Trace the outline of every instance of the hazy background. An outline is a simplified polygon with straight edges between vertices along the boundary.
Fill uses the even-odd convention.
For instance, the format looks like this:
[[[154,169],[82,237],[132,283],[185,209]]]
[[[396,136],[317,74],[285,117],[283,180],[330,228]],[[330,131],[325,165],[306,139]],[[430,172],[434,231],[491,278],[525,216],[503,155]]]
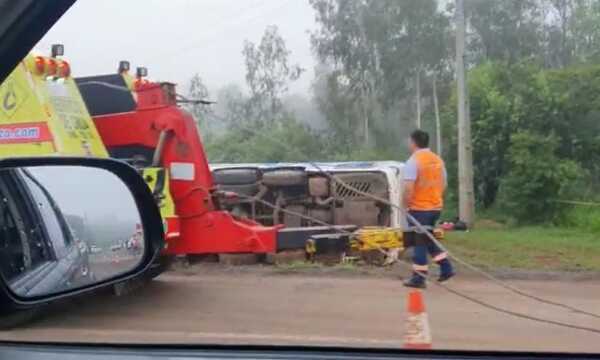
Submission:
[[[120,178],[107,170],[80,166],[40,166],[26,168],[49,193],[60,209],[70,226],[75,230],[77,237],[89,243],[106,247],[122,242],[130,237],[136,231],[136,224],[141,224],[141,219],[134,199],[130,191]]]
[[[218,101],[214,106],[184,105],[194,116],[209,162],[242,162],[397,160],[407,159],[406,137],[416,126],[431,133],[431,148],[443,156],[449,172],[448,210],[455,209],[457,150],[455,60],[455,1],[434,0],[79,0],[36,47],[47,54],[52,43],[64,43],[75,76],[114,73],[119,60],[129,60],[134,68],[141,65],[148,67],[151,79],[176,82],[180,94],[193,99],[207,98]],[[597,196],[600,179],[600,44],[600,0],[557,1],[553,0],[500,1],[496,0],[465,0],[466,48],[476,201],[478,206],[493,214],[510,214],[510,221],[549,222],[600,228],[599,216],[584,208],[568,209],[559,201],[589,201]]]
[[[52,43],[61,43],[65,45],[65,56],[70,60],[74,74],[81,76],[115,72],[119,60],[130,60],[133,69],[137,66],[148,66],[150,78],[176,82],[185,86],[194,73],[199,73],[210,90],[231,83],[244,84],[245,70],[242,53],[243,41],[248,40],[258,43],[267,25],[276,24],[292,55],[291,61],[299,64],[308,70],[290,88],[291,92],[307,92],[313,77],[314,60],[311,54],[309,37],[307,31],[315,29],[314,12],[308,1],[288,0],[126,0],[79,0],[36,46],[36,50],[48,53]]]

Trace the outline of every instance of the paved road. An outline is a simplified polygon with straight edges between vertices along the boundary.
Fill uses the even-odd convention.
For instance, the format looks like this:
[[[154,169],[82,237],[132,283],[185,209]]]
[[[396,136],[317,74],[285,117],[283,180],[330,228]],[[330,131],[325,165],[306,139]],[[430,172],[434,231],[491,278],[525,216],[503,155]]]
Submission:
[[[120,256],[122,257],[106,258],[90,257],[90,270],[94,273],[96,280],[104,280],[114,276],[120,274],[130,271],[139,263],[141,257],[131,256]]]
[[[99,295],[59,309],[25,328],[0,333],[0,338],[10,340],[44,340],[48,341],[198,343],[294,344],[401,347],[404,330],[406,291],[396,279],[372,277],[334,277],[307,275],[275,275],[263,272],[233,274],[213,272],[206,274],[165,274],[134,294],[118,297]],[[434,349],[532,350],[600,352],[600,335],[541,324],[500,314],[466,302],[438,287],[432,287],[426,291],[426,303],[431,325]],[[550,306],[543,305],[508,294],[500,288],[475,279],[457,279],[452,282],[453,287],[495,304],[533,315],[599,328],[600,321]],[[599,312],[600,282],[579,282],[522,281],[513,283],[542,296]]]

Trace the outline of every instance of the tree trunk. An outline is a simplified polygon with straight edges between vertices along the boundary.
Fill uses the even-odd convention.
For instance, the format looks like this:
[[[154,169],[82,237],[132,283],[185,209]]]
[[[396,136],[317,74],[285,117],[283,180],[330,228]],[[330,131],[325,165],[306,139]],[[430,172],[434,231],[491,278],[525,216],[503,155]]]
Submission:
[[[465,27],[464,8],[463,0],[456,0],[456,69],[458,100],[458,169],[459,191],[459,216],[462,221],[466,222],[469,227],[473,225],[475,212],[474,205],[474,195],[473,174],[472,159],[471,126],[469,116],[467,94],[467,88],[464,59],[465,47]]]
[[[417,111],[416,118],[416,127],[417,129],[421,129],[421,96],[420,75],[420,65],[417,69],[416,76],[416,113]]]
[[[432,82],[433,99],[434,105],[435,120],[436,136],[436,150],[439,155],[442,156],[441,128],[440,119],[438,100],[437,89],[437,82],[436,75],[434,72]]]

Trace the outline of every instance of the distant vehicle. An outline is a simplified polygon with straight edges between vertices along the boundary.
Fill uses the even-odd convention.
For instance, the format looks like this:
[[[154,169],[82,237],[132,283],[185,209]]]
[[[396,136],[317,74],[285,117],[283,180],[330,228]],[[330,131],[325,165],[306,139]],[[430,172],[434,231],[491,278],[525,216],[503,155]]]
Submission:
[[[136,230],[134,234],[126,241],[126,246],[127,250],[131,253],[136,254],[140,253],[142,249],[143,234],[141,224],[136,224]]]
[[[88,249],[88,245],[84,242],[85,241],[75,240],[78,246],[81,253],[83,254],[88,253],[89,247]]]
[[[115,244],[117,245],[112,245],[110,248],[110,250],[114,252],[114,251],[118,251],[118,250],[122,249],[123,246],[120,244]]]
[[[90,252],[93,254],[99,253],[103,250],[101,248],[95,245],[92,245],[90,248]]]

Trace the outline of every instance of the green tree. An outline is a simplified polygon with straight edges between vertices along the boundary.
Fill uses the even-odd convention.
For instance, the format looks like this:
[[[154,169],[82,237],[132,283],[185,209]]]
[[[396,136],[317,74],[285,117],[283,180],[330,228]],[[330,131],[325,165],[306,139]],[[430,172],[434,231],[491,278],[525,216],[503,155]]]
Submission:
[[[340,71],[333,71],[329,68],[325,66],[319,66],[316,70],[316,76],[313,82],[313,92],[314,100],[327,121],[328,126],[328,130],[332,144],[338,151],[345,152],[349,152],[359,145],[363,134],[361,130],[362,118],[359,113],[361,109],[348,84]]]
[[[465,5],[470,25],[473,30],[468,46],[471,53],[471,62],[477,64],[487,60],[498,60],[512,63],[531,58],[537,58],[544,53],[543,40],[545,28],[545,5],[550,5],[547,1],[533,0],[509,0],[505,1],[487,0],[467,0]]]
[[[244,93],[241,87],[236,84],[230,84],[218,89],[216,97],[216,103],[214,106],[215,112],[219,119],[217,120],[224,123],[223,126],[234,127],[244,126],[250,117],[248,110],[248,97]]]
[[[555,201],[569,190],[572,183],[580,177],[581,169],[574,161],[560,158],[557,153],[559,146],[559,139],[554,135],[542,136],[528,132],[519,132],[511,136],[511,145],[508,155],[510,170],[501,182],[499,198],[500,207],[510,214],[520,223],[533,223],[556,219],[563,207]]]
[[[598,48],[600,44],[600,3],[596,0],[549,0],[544,3],[550,3],[546,16],[547,20],[548,47],[547,52],[547,65],[554,67],[564,67],[572,64],[597,62],[600,55]]]
[[[210,104],[208,105],[197,103],[186,104],[185,108],[192,114],[199,128],[203,132],[210,132],[210,124],[207,122],[206,115],[211,112]],[[207,87],[204,83],[200,75],[197,72],[189,81],[188,85],[187,98],[194,100],[208,100],[210,95]]]
[[[292,118],[280,119],[280,126],[263,128],[259,131],[250,127],[239,127],[233,128],[223,135],[210,141],[206,145],[207,155],[211,162],[267,162],[320,160],[325,159],[326,147],[322,137],[307,126],[299,123]]]
[[[302,67],[290,63],[290,57],[291,53],[287,48],[284,40],[279,33],[275,25],[267,27],[259,44],[255,44],[246,40],[242,52],[245,58],[246,72],[246,81],[250,91],[250,97],[247,103],[249,112],[255,117],[251,120],[259,122],[273,123],[283,112],[281,97],[286,93],[290,82],[298,79],[303,71]]]
[[[447,58],[449,21],[446,15],[438,11],[437,0],[412,1],[408,0],[311,0],[319,27],[311,36],[312,45],[320,62],[331,66],[329,88],[336,93],[331,98],[340,101],[340,94],[352,102],[361,121],[363,136],[366,141],[370,133],[376,136],[373,142],[379,144],[382,139],[377,135],[389,136],[390,129],[396,129],[399,121],[413,119],[414,111],[409,110],[422,96],[417,81],[422,73],[443,68]],[[348,121],[327,111],[329,122]],[[335,103],[324,104],[331,108]],[[342,128],[334,124],[332,128]]]
[[[600,123],[600,102],[594,94],[600,93],[600,66],[579,66],[553,70],[545,70],[539,65],[528,63],[512,64],[489,62],[472,69],[469,73],[470,105],[472,128],[476,196],[479,204],[487,207],[495,205],[501,181],[513,170],[509,155],[514,141],[511,136],[524,132],[540,138],[552,137],[556,143],[554,153],[559,160],[572,160],[587,172],[576,196],[582,197],[594,192],[600,176]],[[445,133],[453,135],[447,139],[445,158],[450,169],[452,187],[456,157],[456,114],[453,95],[446,106],[443,114]]]
[[[470,59],[473,66],[487,60],[502,61],[513,63],[527,59],[534,59],[547,67],[564,67],[574,64],[595,61],[599,57],[600,25],[600,3],[596,0],[509,0],[505,1],[485,0],[468,0],[467,5],[469,20],[473,32],[469,38]]]

